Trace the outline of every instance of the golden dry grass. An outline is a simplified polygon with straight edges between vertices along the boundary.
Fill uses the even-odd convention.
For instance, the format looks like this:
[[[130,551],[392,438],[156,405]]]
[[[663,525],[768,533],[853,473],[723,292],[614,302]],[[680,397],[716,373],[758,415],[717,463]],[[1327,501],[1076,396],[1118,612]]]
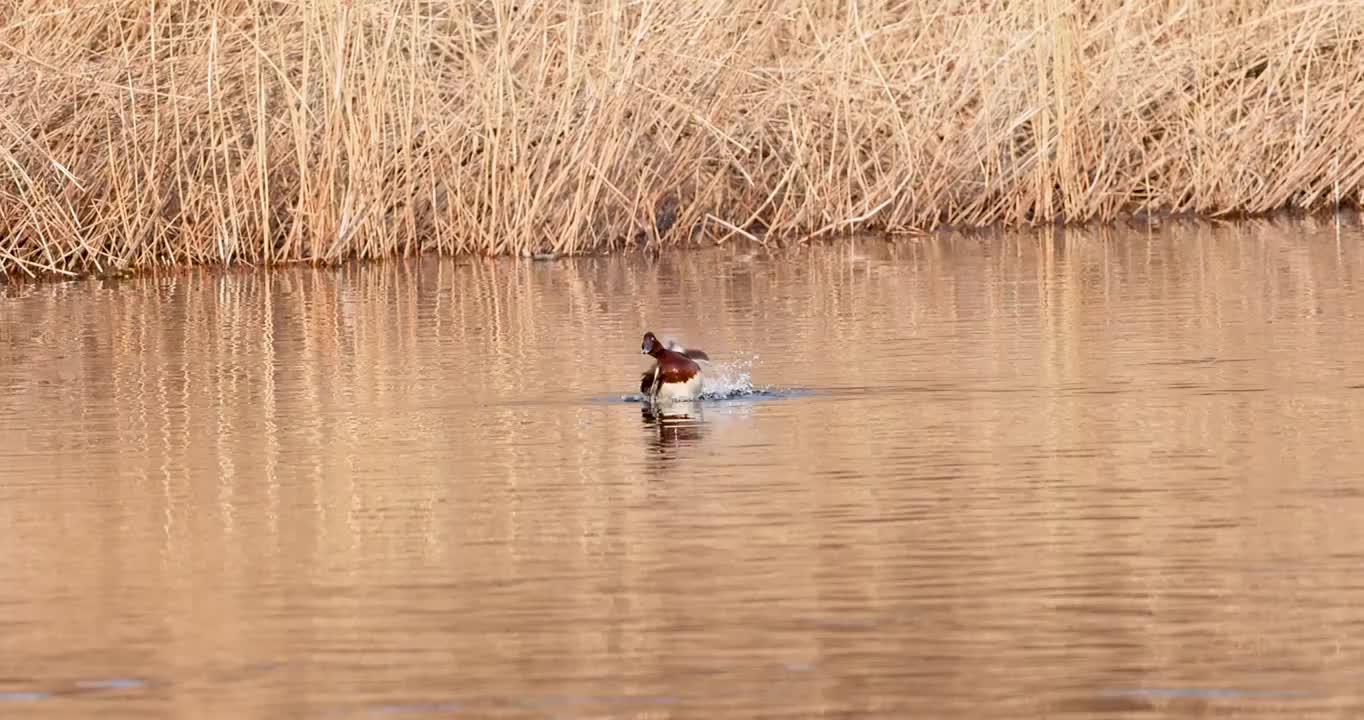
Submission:
[[[1364,4],[1351,2],[1043,0],[854,0],[491,2],[453,0],[9,0],[0,12],[0,272],[83,271],[168,263],[327,261],[423,251],[491,253],[575,252],[720,239],[737,232],[801,238],[835,231],[1110,219],[1130,211],[1225,213],[1358,204],[1364,168]]]

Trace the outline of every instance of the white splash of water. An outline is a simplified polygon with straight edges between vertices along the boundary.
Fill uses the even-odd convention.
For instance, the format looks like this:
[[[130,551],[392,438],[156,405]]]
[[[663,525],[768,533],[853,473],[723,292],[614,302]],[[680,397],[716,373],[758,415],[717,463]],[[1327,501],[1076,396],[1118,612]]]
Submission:
[[[707,399],[726,399],[744,396],[760,391],[751,382],[751,371],[760,356],[756,354],[746,358],[741,358],[726,362],[715,362],[703,363],[703,389],[702,398]]]

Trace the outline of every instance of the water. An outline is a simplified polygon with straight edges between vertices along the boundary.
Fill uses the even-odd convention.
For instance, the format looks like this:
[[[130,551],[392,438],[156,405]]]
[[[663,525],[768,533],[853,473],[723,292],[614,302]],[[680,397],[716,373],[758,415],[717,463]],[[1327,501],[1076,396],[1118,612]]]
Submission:
[[[348,268],[163,272],[154,277],[8,286],[0,320],[0,717],[258,718],[637,717],[1354,717],[1364,713],[1364,322],[1364,255],[1357,223],[1261,222],[848,243],[769,251],[745,247],[561,261],[415,259]],[[645,329],[707,351],[727,376],[722,399],[659,415],[631,399],[647,361],[637,350]]]

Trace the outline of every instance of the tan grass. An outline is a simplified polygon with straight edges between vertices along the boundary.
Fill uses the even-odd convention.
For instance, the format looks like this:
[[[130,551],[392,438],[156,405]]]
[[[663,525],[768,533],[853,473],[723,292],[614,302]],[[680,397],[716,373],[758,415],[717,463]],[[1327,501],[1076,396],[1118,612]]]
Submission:
[[[1231,213],[1358,204],[1364,175],[1364,5],[1356,2],[1041,0],[762,0],[641,0],[476,2],[449,0],[12,0],[0,5],[0,272],[85,271],[168,263],[328,261],[402,253],[570,253],[751,235],[794,238],[852,229],[919,230],[940,226],[1101,220],[1136,211]]]

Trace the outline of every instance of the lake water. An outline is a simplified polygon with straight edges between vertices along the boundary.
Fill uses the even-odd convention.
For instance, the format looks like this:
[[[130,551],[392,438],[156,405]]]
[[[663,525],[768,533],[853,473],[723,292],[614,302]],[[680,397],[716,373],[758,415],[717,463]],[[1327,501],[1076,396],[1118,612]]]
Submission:
[[[562,260],[416,259],[334,269],[182,270],[131,279],[9,285],[0,312],[0,717],[256,718],[1183,717],[1358,717],[1364,714],[1364,266],[1359,222],[1283,221],[854,241],[783,250],[742,247]],[[708,351],[714,400],[655,416],[637,401],[645,329]]]

